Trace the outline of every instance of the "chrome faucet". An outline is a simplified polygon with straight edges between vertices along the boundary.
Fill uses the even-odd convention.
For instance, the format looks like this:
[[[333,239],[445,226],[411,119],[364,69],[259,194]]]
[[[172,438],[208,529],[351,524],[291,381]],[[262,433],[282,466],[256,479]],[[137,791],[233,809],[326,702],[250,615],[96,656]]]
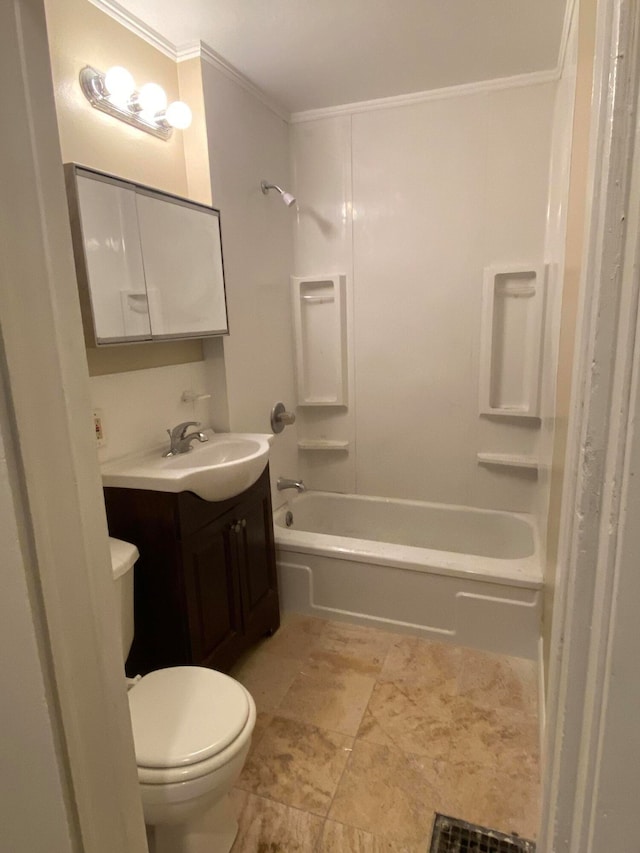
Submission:
[[[163,457],[170,457],[191,451],[191,442],[196,439],[200,442],[204,442],[208,441],[208,437],[202,432],[195,431],[187,434],[187,429],[192,426],[200,426],[200,422],[183,422],[172,429],[168,429],[167,432],[170,438],[170,446],[169,450],[163,453]]]
[[[302,480],[296,480],[280,477],[277,481],[277,490],[296,489],[299,493],[304,492],[306,488]]]

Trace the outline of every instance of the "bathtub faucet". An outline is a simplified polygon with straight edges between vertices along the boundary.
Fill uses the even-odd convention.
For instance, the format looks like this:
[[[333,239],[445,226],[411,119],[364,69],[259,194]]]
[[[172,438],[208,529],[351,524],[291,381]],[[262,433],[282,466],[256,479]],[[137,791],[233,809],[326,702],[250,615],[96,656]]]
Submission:
[[[296,489],[299,493],[304,492],[306,488],[302,480],[296,480],[280,477],[279,477],[277,481],[277,490]]]

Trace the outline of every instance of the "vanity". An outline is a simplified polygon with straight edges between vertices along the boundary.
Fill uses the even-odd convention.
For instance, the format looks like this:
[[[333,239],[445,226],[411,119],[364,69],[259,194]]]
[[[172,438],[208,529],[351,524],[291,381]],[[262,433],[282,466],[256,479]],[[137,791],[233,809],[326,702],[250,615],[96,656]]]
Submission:
[[[135,568],[135,636],[126,667],[128,675],[133,676],[168,666],[199,665],[227,671],[244,651],[261,637],[274,632],[279,626],[279,607],[268,464],[255,483],[238,495],[221,501],[208,501],[189,491],[171,492],[134,488],[105,486],[104,493],[110,535],[135,544],[141,554]]]

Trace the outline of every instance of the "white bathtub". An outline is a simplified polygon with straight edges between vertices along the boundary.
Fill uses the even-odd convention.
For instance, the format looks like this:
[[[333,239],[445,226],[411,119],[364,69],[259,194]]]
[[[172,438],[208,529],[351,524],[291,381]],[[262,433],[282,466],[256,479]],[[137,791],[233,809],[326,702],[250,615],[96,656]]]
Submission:
[[[438,504],[308,491],[275,512],[274,521],[282,609],[286,609],[410,632],[497,652],[537,659],[540,630],[542,576],[537,532],[530,516]],[[293,514],[292,526],[285,525],[288,510]]]

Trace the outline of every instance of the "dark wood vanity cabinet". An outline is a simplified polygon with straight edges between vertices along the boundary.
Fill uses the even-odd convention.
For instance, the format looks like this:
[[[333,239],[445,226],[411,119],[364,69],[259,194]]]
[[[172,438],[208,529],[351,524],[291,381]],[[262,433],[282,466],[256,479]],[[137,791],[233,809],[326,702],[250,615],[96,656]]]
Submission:
[[[208,502],[189,492],[174,494],[144,490],[107,487],[104,491],[110,535],[134,543],[141,553],[135,568],[135,636],[126,669],[129,676],[168,666],[192,663],[227,671],[244,650],[265,634],[271,633],[279,627],[279,608],[268,466],[257,482],[241,495],[223,502]]]

